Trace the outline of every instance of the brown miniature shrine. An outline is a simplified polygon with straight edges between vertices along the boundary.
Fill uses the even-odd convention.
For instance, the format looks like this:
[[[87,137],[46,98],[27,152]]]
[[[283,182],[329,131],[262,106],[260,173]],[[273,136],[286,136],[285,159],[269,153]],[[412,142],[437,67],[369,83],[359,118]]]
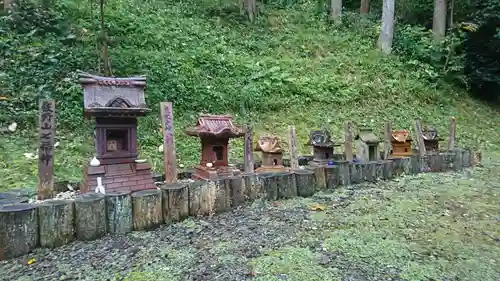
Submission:
[[[396,157],[404,157],[411,156],[413,155],[412,146],[412,139],[408,131],[406,130],[396,130],[392,132],[392,140],[391,138],[392,151],[391,156]]]
[[[241,137],[245,135],[245,129],[235,126],[232,122],[232,117],[227,115],[215,115],[201,114],[198,119],[196,126],[192,128],[186,129],[186,134],[190,136],[195,136],[200,138],[201,142],[201,157],[200,164],[196,165],[192,177],[196,179],[213,179],[232,176],[240,171],[228,166],[228,149],[229,139]]]
[[[341,145],[339,144],[334,144],[331,140],[330,134],[327,130],[323,129],[324,130],[319,130],[311,131],[309,140],[307,144],[313,147],[313,160],[307,164],[314,166],[315,165],[327,165],[328,163],[333,161],[334,147]]]
[[[442,139],[438,136],[438,131],[434,128],[426,128],[422,131],[422,135],[424,142],[426,152],[438,152],[439,150],[439,143]]]
[[[380,140],[375,136],[371,129],[365,128],[361,128],[358,133],[354,138],[354,140],[356,147],[356,155],[358,159],[362,162],[376,161],[380,160],[380,156],[379,147]]]
[[[154,183],[150,163],[137,163],[137,118],[146,114],[151,110],[146,107],[144,92],[146,77],[116,78],[97,76],[85,73],[80,73],[79,83],[84,87],[84,113],[87,118],[95,118],[96,125],[95,136],[96,157],[100,162],[98,166],[89,165],[85,168],[84,181],[82,192],[93,191],[96,187],[98,178],[102,178],[102,184],[106,192],[115,191],[133,191],[156,188]]]
[[[273,172],[288,171],[289,169],[284,166],[283,156],[283,152],[279,142],[279,138],[275,136],[264,136],[259,139],[255,148],[254,151],[261,152],[262,163],[260,167],[256,169],[256,172]]]

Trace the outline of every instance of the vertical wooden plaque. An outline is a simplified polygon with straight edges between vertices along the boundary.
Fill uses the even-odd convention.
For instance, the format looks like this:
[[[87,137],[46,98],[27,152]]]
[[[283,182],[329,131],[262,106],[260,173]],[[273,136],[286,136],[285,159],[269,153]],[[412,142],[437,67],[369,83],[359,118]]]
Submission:
[[[298,169],[299,165],[298,166],[297,147],[296,134],[296,130],[295,126],[289,126],[289,145],[290,163],[291,169]]]
[[[422,134],[421,124],[419,119],[417,119],[414,124],[415,128],[416,139],[420,157],[424,157],[426,153],[426,150],[423,137]]]
[[[173,111],[172,102],[160,102],[160,111],[162,123],[164,143],[164,158],[165,180],[166,183],[173,183],[177,181],[177,174],[176,155],[174,137]]]
[[[456,126],[456,121],[455,117],[451,117],[450,119],[449,134],[448,146],[448,150],[454,150],[455,146],[455,142]]]
[[[345,157],[347,161],[352,162],[353,160],[353,135],[352,131],[353,131],[352,127],[352,123],[348,120],[345,124],[344,129],[344,135],[345,139],[344,144],[344,151]]]
[[[39,104],[39,140],[38,163],[38,174],[37,197],[38,200],[43,200],[53,198],[54,187],[53,170],[55,134],[56,125],[55,106],[55,100],[41,100]]]
[[[254,170],[253,149],[253,130],[252,128],[249,124],[246,129],[244,143],[244,171],[249,173],[252,172],[253,174]]]
[[[391,153],[392,147],[391,141],[392,139],[392,126],[390,122],[385,122],[384,134],[385,138],[384,143],[384,160],[387,160],[389,157]]]

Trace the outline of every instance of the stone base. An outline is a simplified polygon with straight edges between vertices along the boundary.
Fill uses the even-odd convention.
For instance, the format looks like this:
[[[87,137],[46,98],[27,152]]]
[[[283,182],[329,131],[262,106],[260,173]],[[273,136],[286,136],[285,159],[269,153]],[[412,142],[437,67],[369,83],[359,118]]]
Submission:
[[[225,167],[209,168],[205,166],[201,165],[196,165],[195,170],[192,175],[192,178],[196,180],[212,180],[234,176],[240,174],[240,172],[238,169],[230,167]]]
[[[413,152],[409,152],[407,153],[395,153],[390,155],[389,157],[395,158],[410,157],[414,155],[414,153]]]
[[[284,166],[280,165],[276,165],[274,166],[262,166],[256,169],[255,171],[256,173],[269,172],[289,172],[290,170],[290,169]]]
[[[156,188],[153,178],[153,174],[151,169],[151,165],[147,163],[129,163],[125,164],[113,164],[101,165],[97,167],[87,166],[84,172],[84,182],[81,191],[83,193],[94,191],[97,185],[97,178],[101,176],[105,192],[126,191],[136,191]]]

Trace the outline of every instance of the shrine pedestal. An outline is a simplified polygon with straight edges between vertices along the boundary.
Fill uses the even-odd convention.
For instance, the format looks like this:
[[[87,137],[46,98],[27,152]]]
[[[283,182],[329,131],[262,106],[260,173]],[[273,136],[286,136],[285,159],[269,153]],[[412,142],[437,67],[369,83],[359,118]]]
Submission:
[[[151,165],[147,163],[128,163],[126,164],[113,164],[101,165],[96,167],[88,166],[85,168],[84,183],[81,192],[84,193],[94,191],[97,185],[97,178],[101,177],[104,188],[106,193],[118,191],[134,191],[150,189],[155,189],[156,187],[154,183],[152,170],[151,169]]]
[[[208,168],[208,167],[201,165],[196,165],[195,167],[195,171],[192,175],[192,178],[196,180],[215,180],[215,179],[231,177],[237,175],[241,173],[241,171],[235,168],[227,167]]]

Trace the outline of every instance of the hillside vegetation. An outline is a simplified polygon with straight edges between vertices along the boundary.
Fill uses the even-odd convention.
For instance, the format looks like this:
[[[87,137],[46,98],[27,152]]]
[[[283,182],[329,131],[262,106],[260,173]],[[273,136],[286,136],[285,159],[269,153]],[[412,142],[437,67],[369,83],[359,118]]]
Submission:
[[[158,114],[158,102],[174,101],[177,156],[180,164],[190,166],[200,157],[198,140],[184,136],[182,129],[194,124],[197,112],[229,113],[234,115],[238,124],[253,123],[257,134],[275,133],[284,138],[288,125],[296,124],[301,154],[309,151],[305,145],[309,130],[323,126],[330,129],[335,140],[342,138],[343,123],[348,120],[371,127],[381,136],[384,121],[391,120],[394,128],[410,129],[414,118],[421,118],[424,123],[435,125],[446,138],[449,116],[457,116],[458,145],[494,150],[498,149],[499,112],[469,98],[467,93],[435,78],[435,73],[424,65],[404,57],[380,55],[375,45],[379,30],[378,16],[363,18],[345,11],[342,25],[330,24],[317,15],[317,4],[306,2],[282,9],[267,4],[256,22],[249,24],[240,16],[236,1],[220,0],[183,1],[159,0],[136,1],[108,0],[105,6],[113,76],[147,75],[147,103],[155,112],[140,120],[139,140],[142,154],[152,160],[156,171],[162,171],[162,155],[156,149],[162,142]],[[76,70],[96,73],[99,61],[96,47],[99,17],[97,4],[91,7],[88,1],[63,0],[44,10],[26,0],[18,13],[3,17],[0,29],[0,84],[5,100],[0,100],[0,123],[6,125],[13,121],[19,124],[18,132],[0,138],[0,177],[4,188],[34,186],[36,179],[36,160],[27,159],[23,154],[36,152],[36,134],[34,129],[38,98],[51,97],[57,100],[59,145],[55,155],[56,175],[57,179],[81,179],[82,163],[89,160],[93,152],[91,145],[92,124],[82,117],[82,89],[77,83]],[[241,139],[233,142],[232,161],[237,162],[242,156]],[[395,36],[395,46],[404,44],[404,38]]]

